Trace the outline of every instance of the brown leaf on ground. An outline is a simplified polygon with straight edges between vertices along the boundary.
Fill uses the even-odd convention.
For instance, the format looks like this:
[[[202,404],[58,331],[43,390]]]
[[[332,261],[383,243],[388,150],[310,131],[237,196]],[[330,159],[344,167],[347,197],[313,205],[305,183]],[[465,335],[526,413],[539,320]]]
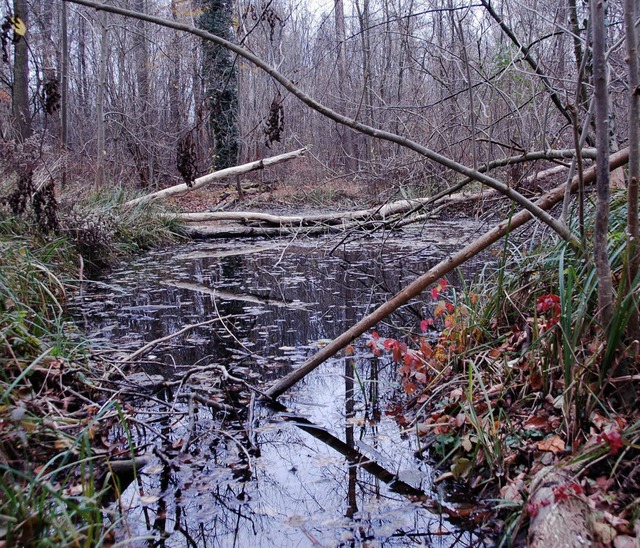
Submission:
[[[551,431],[549,423],[549,419],[548,415],[544,414],[530,417],[524,424],[523,426],[525,430],[542,430],[547,432]]]
[[[554,435],[541,441],[537,443],[537,448],[542,451],[546,451],[554,453],[559,453],[565,451],[565,442],[558,435]]]

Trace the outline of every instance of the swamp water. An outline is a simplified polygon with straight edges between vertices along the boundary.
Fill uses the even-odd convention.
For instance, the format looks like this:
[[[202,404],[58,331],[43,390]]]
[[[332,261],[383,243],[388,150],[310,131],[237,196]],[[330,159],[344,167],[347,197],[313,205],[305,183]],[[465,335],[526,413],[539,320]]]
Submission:
[[[403,430],[390,411],[405,400],[394,365],[388,357],[374,358],[366,346],[366,336],[355,342],[354,351],[329,360],[279,398],[286,409],[277,410],[258,403],[240,380],[263,390],[435,263],[474,235],[478,225],[440,222],[423,229],[341,242],[332,238],[198,242],[142,255],[98,282],[86,283],[74,306],[77,320],[93,338],[115,344],[124,357],[151,341],[175,333],[188,324],[208,323],[160,343],[134,362],[123,365],[124,378],[116,387],[128,393],[127,412],[135,418],[130,434],[136,447],[151,454],[150,461],[121,495],[115,537],[127,546],[269,547],[326,546],[481,546],[493,544],[470,521],[447,519],[474,507],[433,484],[436,474],[428,463],[415,457],[420,448],[415,432]],[[399,336],[408,327],[415,329],[432,303],[426,298],[403,308],[376,328],[382,335]],[[128,434],[116,430],[108,435],[113,444],[123,443]],[[241,413],[221,411],[214,403],[234,403]]]

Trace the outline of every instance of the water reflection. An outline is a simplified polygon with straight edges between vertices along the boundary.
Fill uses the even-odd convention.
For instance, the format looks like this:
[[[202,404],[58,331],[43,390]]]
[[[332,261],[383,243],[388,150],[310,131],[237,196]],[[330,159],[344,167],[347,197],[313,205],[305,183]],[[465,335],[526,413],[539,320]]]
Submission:
[[[398,396],[399,386],[391,364],[372,357],[362,346],[323,365],[282,398],[286,412],[257,404],[247,391],[222,381],[219,368],[262,387],[308,357],[322,342],[336,336],[414,277],[442,258],[444,248],[438,240],[450,227],[436,226],[427,237],[387,238],[345,245],[332,252],[333,242],[321,239],[292,242],[215,242],[192,244],[178,251],[157,252],[141,257],[84,294],[76,307],[78,316],[93,336],[119,342],[125,355],[149,341],[179,331],[183,326],[217,318],[225,318],[157,346],[148,357],[148,370],[172,382],[153,396],[131,396],[138,423],[134,431],[137,443],[154,450],[153,460],[121,497],[120,508],[125,520],[117,526],[117,540],[148,546],[410,546],[482,546],[482,537],[446,520],[432,486],[432,472],[426,464],[413,458],[417,447],[414,435],[401,432],[395,422],[383,412]],[[206,404],[216,390],[251,413],[225,414]],[[419,302],[395,315],[381,331],[418,323]],[[202,368],[187,378],[184,371]],[[465,237],[459,225],[455,236]]]

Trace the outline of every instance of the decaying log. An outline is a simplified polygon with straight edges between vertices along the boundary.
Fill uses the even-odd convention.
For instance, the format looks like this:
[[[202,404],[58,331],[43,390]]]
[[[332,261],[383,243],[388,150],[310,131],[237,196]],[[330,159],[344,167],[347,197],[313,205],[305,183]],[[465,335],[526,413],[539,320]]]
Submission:
[[[448,273],[497,241],[509,232],[525,224],[534,217],[528,210],[522,210],[509,220],[503,221],[479,238],[456,253],[446,258],[379,307],[321,349],[299,367],[275,383],[266,393],[271,398],[278,397],[321,364],[410,300],[420,294],[429,286]],[[541,197],[536,203],[537,207],[547,210],[564,199],[565,185],[563,184]],[[627,163],[629,156],[629,150],[625,149],[609,157],[609,169],[615,169]],[[591,183],[596,179],[596,165],[584,172],[584,184]],[[572,190],[578,189],[579,177],[574,177],[571,182]]]
[[[384,220],[390,216],[405,213],[421,207],[429,201],[429,199],[413,199],[409,200],[400,200],[378,207],[353,211],[338,212],[323,214],[295,215],[278,215],[258,212],[244,211],[226,211],[191,213],[182,213],[177,216],[178,221],[189,222],[236,221],[246,222],[259,222],[277,226],[307,226],[317,224],[339,224],[345,221],[361,219],[375,218]]]
[[[124,204],[129,206],[152,200],[163,198],[170,196],[179,196],[199,188],[212,182],[271,166],[296,158],[303,156],[309,148],[307,147],[276,156],[263,159],[249,163],[217,171],[196,179],[190,187],[184,183],[128,201]]]
[[[400,221],[399,216],[409,214],[421,209],[432,201],[431,199],[413,199],[409,200],[401,200],[373,208],[353,211],[336,212],[323,214],[293,215],[278,215],[266,213],[246,211],[186,213],[179,214],[177,219],[184,223],[182,230],[189,236],[194,238],[280,236],[291,234],[311,235],[339,231],[373,229],[384,227],[393,227]]]
[[[553,547],[582,548],[594,545],[594,537],[591,527],[593,521],[590,517],[591,512],[585,495],[572,489],[572,485],[577,485],[571,472],[560,468],[552,467],[545,467],[536,474],[531,483],[528,507],[532,508],[528,536],[528,547],[533,548],[549,548]]]

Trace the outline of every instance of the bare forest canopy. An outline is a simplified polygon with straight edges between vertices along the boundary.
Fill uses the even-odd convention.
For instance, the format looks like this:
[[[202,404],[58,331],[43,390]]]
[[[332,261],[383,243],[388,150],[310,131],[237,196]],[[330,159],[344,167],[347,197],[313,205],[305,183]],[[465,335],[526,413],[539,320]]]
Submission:
[[[88,174],[100,185],[108,181],[128,181],[145,188],[165,188],[215,170],[312,145],[311,159],[279,168],[278,174],[306,183],[339,176],[356,177],[369,184],[372,194],[386,188],[414,186],[436,191],[458,182],[460,173],[470,176],[484,164],[530,152],[576,148],[574,125],[588,145],[594,142],[590,104],[594,91],[587,7],[581,2],[466,2],[403,0],[312,2],[265,1],[255,2],[132,0],[95,9],[55,0],[30,3],[18,0],[5,7],[4,50],[0,88],[0,130],[5,141],[28,138],[54,149],[60,142],[67,155],[68,178],[86,181]],[[606,60],[609,68],[610,145],[612,153],[626,145],[628,99],[622,2],[608,3]],[[194,29],[215,34],[263,62],[263,71],[246,56],[211,46],[199,36],[149,22],[157,17],[183,30]],[[492,179],[513,190],[538,168],[534,162],[503,166]],[[319,102],[321,116],[293,97],[299,95]],[[126,17],[106,10],[132,11],[146,15],[148,21]],[[16,36],[17,19],[24,23],[25,35]],[[358,132],[341,125],[348,121]]]

